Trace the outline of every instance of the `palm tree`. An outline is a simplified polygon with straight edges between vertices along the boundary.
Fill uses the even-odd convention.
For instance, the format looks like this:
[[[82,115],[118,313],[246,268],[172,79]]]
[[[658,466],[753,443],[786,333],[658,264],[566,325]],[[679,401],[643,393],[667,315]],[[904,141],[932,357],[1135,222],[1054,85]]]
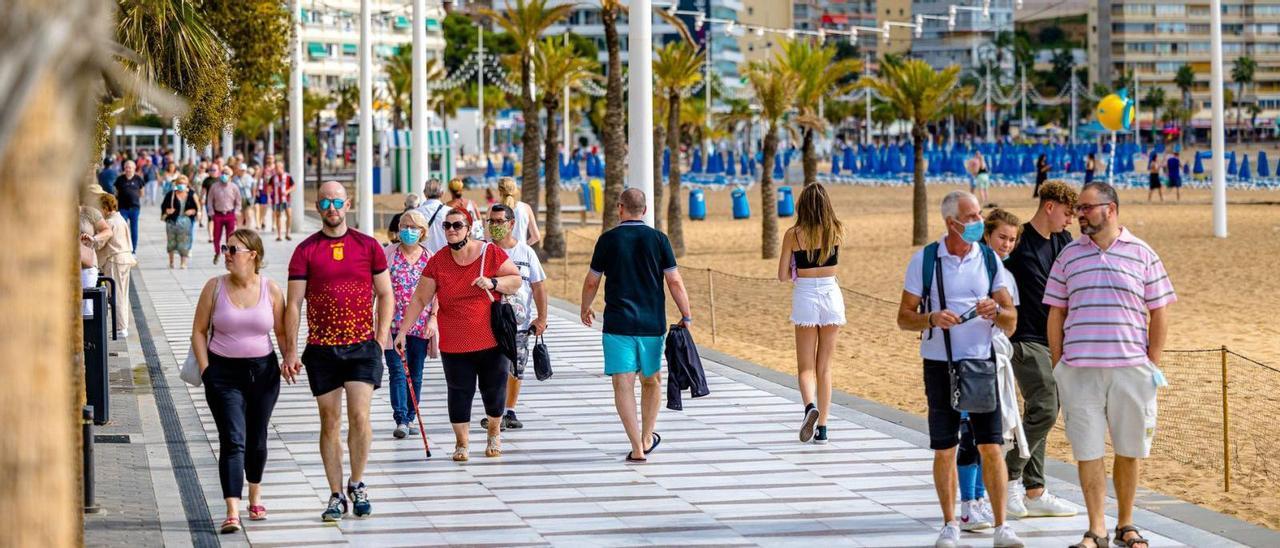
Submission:
[[[767,127],[762,146],[763,159],[761,173],[762,258],[771,259],[777,256],[779,244],[777,230],[777,203],[772,176],[773,167],[778,147],[778,133],[783,124],[783,119],[795,99],[799,84],[795,75],[785,70],[775,60],[770,62],[755,61],[746,65],[742,71],[753,89],[762,119]]]
[[[736,134],[740,127],[744,128],[744,147],[741,153],[749,158],[751,153],[751,138],[755,116],[752,103],[744,99],[726,99],[725,102],[729,108],[728,112],[720,114],[717,118],[717,123],[720,128],[732,136]]]
[[[807,39],[794,39],[783,42],[783,50],[778,56],[779,63],[794,74],[799,83],[799,89],[796,95],[795,106],[799,112],[796,120],[801,129],[804,182],[805,186],[816,183],[817,169],[817,156],[814,150],[815,132],[825,129],[826,125],[819,108],[825,97],[843,95],[849,87],[838,84],[861,70],[861,62],[855,59],[835,61],[836,49],[835,45],[815,45]]]
[[[969,133],[973,126],[977,125],[981,118],[982,113],[980,105],[976,105],[971,102],[977,90],[970,86],[962,86],[957,88],[953,95],[952,100],[947,103],[944,109],[944,115],[951,118],[953,122],[963,129],[963,133]]]
[[[492,128],[496,124],[498,113],[508,108],[507,95],[501,91],[498,87],[486,85],[484,89],[485,106],[483,123],[482,154],[487,154],[491,149],[491,138]],[[467,107],[477,107],[479,102],[478,87],[473,85],[467,89]]]
[[[522,139],[522,199],[532,207],[535,217],[539,209],[538,147],[540,139],[538,121],[538,106],[534,99],[532,87],[533,79],[531,72],[533,59],[541,32],[567,16],[576,6],[570,3],[548,7],[548,0],[513,0],[507,3],[508,9],[500,13],[490,8],[483,8],[479,10],[482,15],[493,20],[510,35],[516,44],[521,86],[520,106],[525,124]]]
[[[1262,112],[1262,108],[1255,101],[1246,107],[1246,110],[1250,116],[1249,120],[1249,124],[1251,139],[1256,139],[1256,117]]]
[[[537,85],[543,92],[541,100],[546,113],[546,131],[544,155],[546,210],[542,248],[549,257],[563,257],[565,253],[565,242],[560,220],[559,175],[559,133],[557,115],[562,106],[562,90],[566,87],[574,87],[591,77],[591,69],[597,64],[592,60],[579,56],[573,45],[559,45],[557,40],[546,38],[539,47],[533,59]],[[566,158],[569,151],[570,144],[566,144]]]
[[[1186,107],[1182,100],[1175,98],[1169,98],[1165,105],[1166,118],[1176,124],[1180,128],[1179,135],[1179,144],[1183,142],[1182,130],[1189,122],[1192,114],[1190,109]]]
[[[653,123],[654,159],[653,157],[654,171],[653,199],[655,204],[661,204],[664,193],[662,182],[662,161],[666,139],[666,127],[661,123]],[[653,119],[659,121],[667,118],[667,104],[659,89],[655,88],[653,102]],[[662,215],[658,214],[655,205],[654,226],[656,230],[663,231],[663,222]],[[680,161],[679,148],[670,150],[670,163],[674,165]]]
[[[405,128],[405,119],[410,116],[413,72],[412,55],[412,44],[401,45],[396,53],[385,61],[384,68],[387,78],[387,98],[392,111],[391,120],[393,127],[398,130]],[[436,59],[431,59],[428,64],[429,69]]]
[[[1143,105],[1150,105],[1152,112],[1152,132],[1153,142],[1158,142],[1161,123],[1160,110],[1164,105],[1166,97],[1164,88],[1157,86],[1152,86],[1143,97]],[[1139,132],[1140,130],[1140,120],[1139,122]]]
[[[605,34],[605,41],[608,54],[607,77],[603,139],[605,164],[604,208],[602,230],[607,231],[619,222],[616,204],[624,187],[626,143],[623,102],[622,71],[619,36],[616,26],[617,19],[625,9],[620,0],[600,0],[600,14]],[[659,169],[654,172],[660,183],[660,147],[655,146],[658,155]]]
[[[1184,64],[1178,70],[1173,81],[1182,93],[1182,105],[1184,110],[1192,111],[1191,98],[1191,90],[1194,85],[1195,77],[1194,69],[1190,65]],[[1185,135],[1187,128],[1184,122],[1179,133],[1180,145]]]
[[[313,120],[313,127],[315,143],[316,163],[316,184],[318,188],[322,181],[323,155],[321,140],[321,112],[327,108],[332,101],[329,95],[304,89],[303,104],[303,120]]]
[[[197,2],[190,0],[117,0],[119,18],[114,32],[118,43],[137,55],[116,55],[124,68],[139,75],[149,84],[159,84],[172,90],[188,101],[190,107],[180,126],[180,134],[194,146],[201,147],[212,141],[233,118],[231,70],[228,49],[205,20]],[[99,109],[118,99],[135,99],[126,86],[116,81],[108,81]]]
[[[667,147],[673,152],[668,178],[667,233],[676,256],[683,256],[685,251],[682,226],[682,211],[680,203],[680,163],[676,161],[682,133],[681,124],[682,96],[702,79],[702,57],[688,41],[673,41],[666,44],[656,52],[653,63],[653,74],[656,81],[655,92],[665,100],[667,121],[666,130]]]
[[[910,59],[899,63],[882,63],[880,77],[863,77],[859,85],[875,90],[899,111],[908,120],[912,122],[912,135],[914,154],[913,214],[913,245],[922,245],[929,242],[927,204],[927,195],[925,186],[923,150],[927,134],[927,125],[938,118],[943,113],[946,102],[953,100],[952,93],[957,83],[958,66],[952,66],[937,72],[927,63],[918,59]]]
[[[1257,62],[1248,56],[1242,56],[1235,59],[1231,73],[1232,80],[1237,84],[1236,104],[1237,144],[1241,142],[1243,135],[1243,131],[1241,127],[1241,104],[1245,99],[1244,89],[1246,85],[1253,83],[1255,73],[1257,69]]]

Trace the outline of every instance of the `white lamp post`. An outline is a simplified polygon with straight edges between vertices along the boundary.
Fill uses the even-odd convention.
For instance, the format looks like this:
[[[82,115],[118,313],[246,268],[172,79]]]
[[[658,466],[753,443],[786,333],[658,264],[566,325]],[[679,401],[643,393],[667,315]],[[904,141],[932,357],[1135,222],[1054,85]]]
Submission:
[[[631,72],[628,83],[628,176],[629,186],[641,189],[645,195],[647,207],[643,222],[650,226],[654,226],[654,213],[661,205],[653,203],[654,174],[653,167],[653,136],[651,0],[631,0],[628,35],[629,41],[628,62]]]
[[[361,0],[360,27],[359,80],[359,131],[356,180],[358,211],[358,229],[373,235],[372,147],[373,141],[372,106],[372,75],[371,58],[373,45],[370,38],[371,17],[369,0]]]
[[[290,76],[288,167],[295,184],[294,191],[289,198],[290,202],[292,225],[289,232],[300,232],[303,226],[306,207],[305,197],[306,173],[304,156],[303,115],[302,53],[303,47],[301,36],[301,0],[293,0],[292,5],[293,10],[294,40],[292,55],[292,64]]]

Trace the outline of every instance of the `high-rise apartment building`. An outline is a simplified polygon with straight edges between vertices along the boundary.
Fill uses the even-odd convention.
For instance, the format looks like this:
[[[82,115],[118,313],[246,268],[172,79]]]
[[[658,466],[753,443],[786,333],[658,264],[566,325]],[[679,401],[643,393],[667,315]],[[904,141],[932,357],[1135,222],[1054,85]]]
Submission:
[[[304,86],[310,90],[331,91],[344,82],[355,81],[359,76],[360,0],[326,0],[322,2],[302,1],[302,27],[299,36],[303,46],[303,72]],[[412,43],[413,33],[412,1],[408,0],[376,0],[371,3],[371,38],[373,42],[373,77],[376,88],[385,85],[385,72],[381,69],[384,60],[396,54],[401,46]],[[429,2],[426,24],[428,58],[437,57],[443,52],[445,45],[442,28],[445,13],[438,7],[431,7]]]
[[[886,22],[909,23],[913,22],[912,0],[793,0],[794,28],[805,30],[827,29],[845,31],[854,27],[882,29]],[[902,53],[912,49],[913,35],[910,29],[895,26],[891,28],[890,40],[886,43],[880,32],[859,32],[857,43],[861,52],[877,57],[887,53]]]
[[[1089,81],[1111,84],[1122,74],[1133,72],[1139,81],[1139,91],[1143,96],[1152,84],[1164,88],[1166,97],[1179,97],[1181,92],[1174,83],[1174,76],[1183,65],[1189,65],[1195,73],[1195,83],[1191,91],[1196,110],[1207,107],[1210,99],[1209,84],[1211,55],[1210,44],[1210,4],[1208,0],[1153,0],[1133,1],[1099,0],[1090,4],[1088,15],[1089,35]],[[1266,111],[1259,119],[1274,119],[1280,106],[1280,0],[1222,0],[1222,45],[1225,85],[1234,91],[1236,87],[1230,73],[1235,59],[1249,55],[1257,64],[1253,85],[1246,86],[1242,99],[1247,102],[1256,102]],[[1198,113],[1192,124],[1206,117],[1206,113]]]
[[[921,36],[913,41],[911,49],[912,54],[925,60],[932,66],[939,69],[952,65],[972,68],[1003,60],[1006,69],[1012,69],[1012,55],[998,55],[992,44],[996,33],[1014,33],[1014,0],[992,0],[987,9],[987,15],[971,9],[956,10],[955,28],[949,28],[948,22],[935,19],[925,19]],[[914,14],[949,18],[952,5],[968,6],[972,8],[982,8],[983,2],[979,0],[962,1],[942,0],[914,0],[912,8]]]
[[[793,28],[793,0],[743,0],[743,9],[739,14],[739,18],[743,25],[749,27]],[[785,37],[774,33],[745,32],[737,39],[745,60],[749,61],[770,59],[777,53],[781,52],[780,41]]]

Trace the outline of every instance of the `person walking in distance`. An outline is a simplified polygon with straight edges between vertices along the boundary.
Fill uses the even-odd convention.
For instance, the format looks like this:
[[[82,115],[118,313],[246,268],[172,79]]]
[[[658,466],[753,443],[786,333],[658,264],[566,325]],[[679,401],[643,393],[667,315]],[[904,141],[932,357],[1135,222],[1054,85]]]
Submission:
[[[930,448],[934,451],[933,478],[945,523],[934,546],[955,547],[959,542],[959,525],[955,518],[957,487],[957,451],[962,414],[952,406],[950,363],[961,360],[984,360],[993,358],[992,327],[998,326],[1007,332],[1016,326],[1016,314],[999,259],[991,249],[979,244],[985,230],[978,198],[964,191],[953,191],[943,198],[941,211],[947,231],[944,237],[915,253],[908,264],[897,320],[902,330],[922,332],[920,348],[928,413]],[[999,404],[993,412],[969,413],[969,421],[982,462],[986,489],[993,506],[994,546],[1024,546],[1013,529],[1004,523],[1005,511],[1006,474],[1001,447],[1005,440]],[[929,282],[925,281],[926,269],[932,271]],[[995,394],[998,386],[987,386]],[[942,306],[944,291],[946,306]]]
[[[372,439],[370,417],[372,393],[380,385],[383,374],[383,350],[389,347],[394,300],[385,252],[375,238],[350,229],[345,222],[349,204],[344,186],[335,180],[320,185],[316,208],[323,221],[322,229],[298,244],[289,263],[288,302],[286,317],[285,367],[295,372],[305,365],[311,391],[317,402],[321,418],[320,451],[331,496],[321,518],[325,521],[339,521],[350,509],[358,518],[371,514],[371,505],[363,476]],[[342,473],[341,414],[343,394],[346,398],[351,473],[344,496],[341,490]],[[305,350],[299,358],[295,347],[299,326],[302,301],[307,303],[308,338]]]
[[[173,187],[161,201],[162,217],[166,225],[166,248],[168,255],[168,265],[171,270],[174,266],[174,256],[176,252],[181,258],[181,268],[187,269],[188,259],[192,245],[193,229],[199,207],[190,188],[187,176],[179,174],[174,181]]]
[[[115,327],[121,337],[127,337],[129,333],[130,297],[130,271],[138,263],[131,247],[130,231],[127,222],[118,212],[117,199],[109,194],[99,194],[100,210],[112,230],[112,238],[97,242],[98,264],[101,274],[114,279],[116,283]]]
[[[1152,152],[1148,158],[1148,169],[1149,181],[1148,202],[1151,202],[1153,193],[1158,193],[1161,202],[1164,202],[1160,172],[1162,168],[1158,159],[1158,153]]]
[[[272,330],[283,346],[290,346],[284,323],[285,296],[277,284],[260,273],[264,252],[260,237],[252,229],[240,229],[228,236],[224,257],[228,274],[214,277],[206,282],[199,298],[193,321],[191,345],[200,369],[207,402],[219,434],[219,475],[227,513],[220,530],[224,534],[240,531],[239,507],[244,481],[249,483],[249,515],[255,521],[267,519],[267,510],[262,504],[261,485],[268,452],[268,426],[280,389],[281,376],[293,384],[297,371],[279,362],[270,339]]]
[[[224,234],[228,236],[236,229],[237,223],[236,217],[241,199],[240,189],[223,175],[215,174],[212,169],[210,177],[217,177],[214,183],[209,187],[208,194],[209,209],[211,213],[212,241],[214,253],[213,262],[216,265],[220,257],[222,241]]]
[[[1038,207],[1030,221],[1023,225],[1020,237],[1004,265],[1015,281],[1017,296],[1017,327],[1010,339],[1013,349],[1011,363],[1024,404],[1022,421],[1030,456],[1025,458],[1015,449],[1005,455],[1008,478],[1007,511],[1012,517],[1062,517],[1076,515],[1076,508],[1046,491],[1045,456],[1048,436],[1057,419],[1059,407],[1059,391],[1054,379],[1046,329],[1049,307],[1043,304],[1045,286],[1055,259],[1072,240],[1068,231],[1077,194],[1069,185],[1060,181],[1050,181],[1041,187]]]
[[[516,294],[521,284],[518,270],[502,249],[495,245],[470,238],[469,218],[462,210],[449,210],[443,221],[449,244],[429,260],[405,313],[395,340],[395,350],[404,352],[410,324],[435,298],[438,306],[441,356],[447,388],[448,410],[456,442],[452,460],[459,462],[469,461],[469,431],[473,399],[478,383],[488,422],[485,457],[501,456],[500,420],[503,413],[509,362],[493,333],[491,325],[491,303],[502,296]]]
[[[294,179],[285,171],[284,164],[281,162],[276,164],[271,178],[272,186],[270,203],[273,216],[272,224],[276,234],[276,241],[291,240],[291,229],[292,215],[290,206],[295,188]]]
[[[243,161],[238,161],[233,168],[233,175],[231,182],[239,189],[241,194],[240,198],[239,217],[238,225],[250,228],[258,227],[255,205],[258,182]]]
[[[403,439],[411,432],[417,409],[415,405],[420,399],[424,361],[429,356],[438,358],[438,326],[435,306],[427,306],[411,324],[406,340],[404,358],[394,348],[384,351],[390,382],[390,400],[396,427],[392,434],[395,439]],[[399,217],[397,242],[385,247],[396,307],[392,322],[392,337],[397,336],[406,309],[432,253],[424,247],[422,236],[426,231],[426,221],[417,210],[410,210]]]
[[[132,160],[126,160],[123,165],[123,171],[114,182],[115,195],[117,199],[120,214],[127,222],[130,230],[131,244],[132,251],[136,251],[137,243],[138,225],[140,209],[146,192],[144,179],[136,170],[136,163]]]
[[[1093,152],[1089,152],[1087,155],[1084,167],[1084,183],[1087,184],[1093,181],[1098,165]]]
[[[518,241],[516,235],[518,225],[515,210],[504,204],[495,204],[490,208],[487,220],[488,234],[491,240],[505,251],[520,272],[521,285],[512,302],[517,322],[517,333],[516,340],[517,360],[512,365],[507,382],[505,412],[501,420],[501,429],[519,429],[524,426],[517,417],[515,409],[528,359],[530,341],[545,332],[547,321],[547,289],[544,282],[546,275],[537,255],[529,245]],[[482,426],[488,427],[488,418],[482,420]]]
[[[600,236],[596,243],[581,293],[580,318],[584,325],[593,326],[595,315],[591,307],[603,277],[605,282],[603,339],[604,372],[611,377],[615,406],[631,446],[626,458],[627,462],[640,463],[661,443],[661,436],[654,431],[661,403],[660,370],[666,327],[664,280],[681,314],[680,326],[688,327],[693,321],[686,290],[677,267],[673,251],[666,236],[642,222],[647,209],[644,192],[631,187],[621,193],[618,207],[621,223]],[[642,398],[640,420],[637,420],[634,389],[637,372],[641,378]]]
[[[1175,194],[1175,200],[1180,202],[1180,193],[1182,185],[1182,165],[1178,151],[1174,150],[1168,154],[1165,167],[1168,180],[1168,186],[1174,190]]]
[[[1038,157],[1036,163],[1036,175],[1032,198],[1034,199],[1039,197],[1039,192],[1040,188],[1048,179],[1050,167],[1046,154],[1042,153]]]
[[[514,228],[511,230],[517,241],[532,246],[541,241],[541,237],[536,218],[531,207],[526,203],[519,201],[519,188],[515,179],[510,177],[501,177],[498,183],[498,189],[501,203],[515,212]]]
[[[1062,403],[1066,435],[1077,463],[1090,526],[1078,546],[1082,548],[1104,548],[1108,541],[1105,520],[1106,475],[1104,461],[1108,432],[1115,453],[1113,479],[1118,508],[1115,543],[1131,548],[1150,545],[1133,524],[1133,506],[1140,475],[1140,461],[1149,455],[1157,423],[1157,389],[1167,384],[1159,366],[1166,338],[1169,306],[1177,300],[1169,277],[1160,258],[1152,248],[1119,223],[1119,199],[1113,186],[1098,181],[1082,188],[1075,210],[1082,235],[1064,248],[1055,261],[1046,284],[1043,301],[1049,307],[1047,331],[1054,376]]]
[[[805,405],[803,422],[799,430],[800,442],[828,443],[827,424],[831,402],[832,384],[831,359],[840,327],[845,323],[844,298],[835,276],[844,229],[835,212],[826,190],[820,183],[805,187],[797,201],[797,223],[784,234],[778,272],[779,281],[794,283],[791,321],[795,327],[798,385]]]
[[[445,233],[442,222],[450,208],[441,201],[443,190],[440,180],[430,179],[424,186],[424,196],[427,200],[419,206],[418,210],[426,219],[426,233],[423,237],[426,248],[433,253],[437,252],[447,244]]]

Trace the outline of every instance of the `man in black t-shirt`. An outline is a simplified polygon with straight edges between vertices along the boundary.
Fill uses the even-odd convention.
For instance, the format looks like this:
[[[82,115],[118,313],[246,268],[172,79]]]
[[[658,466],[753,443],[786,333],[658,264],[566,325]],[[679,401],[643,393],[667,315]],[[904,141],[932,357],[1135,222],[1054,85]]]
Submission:
[[[1047,437],[1057,418],[1059,406],[1047,338],[1048,307],[1042,303],[1047,280],[1057,255],[1073,240],[1066,228],[1070,225],[1077,194],[1071,187],[1061,181],[1049,181],[1039,187],[1039,207],[1029,222],[1025,224],[1016,247],[1004,264],[1015,280],[1019,296],[1017,311],[1017,326],[1011,340],[1013,346],[1012,367],[1024,401],[1023,426],[1030,451],[1030,458],[1022,458],[1016,447],[1005,455],[1009,475],[1007,513],[1015,517],[1071,516],[1076,513],[1075,507],[1045,491],[1044,462]]]
[[[602,341],[606,373],[612,380],[616,408],[632,447],[626,461],[636,463],[645,462],[645,456],[657,447],[662,439],[654,430],[661,403],[660,384],[660,365],[666,328],[664,281],[682,315],[680,325],[687,326],[692,322],[688,296],[678,270],[670,243],[664,234],[644,224],[642,220],[646,210],[645,196],[640,190],[632,188],[622,192],[618,205],[621,224],[601,235],[596,244],[588,273],[583,285],[580,312],[582,322],[589,327],[593,324],[594,314],[591,307],[603,277],[605,281],[605,309]],[[641,421],[637,421],[634,387],[637,372],[642,378]]]
[[[115,193],[119,207],[119,213],[128,221],[130,230],[132,248],[136,252],[138,233],[138,223],[140,209],[145,192],[145,182],[142,176],[137,173],[136,165],[133,160],[125,160],[123,167],[123,171],[114,183]]]

